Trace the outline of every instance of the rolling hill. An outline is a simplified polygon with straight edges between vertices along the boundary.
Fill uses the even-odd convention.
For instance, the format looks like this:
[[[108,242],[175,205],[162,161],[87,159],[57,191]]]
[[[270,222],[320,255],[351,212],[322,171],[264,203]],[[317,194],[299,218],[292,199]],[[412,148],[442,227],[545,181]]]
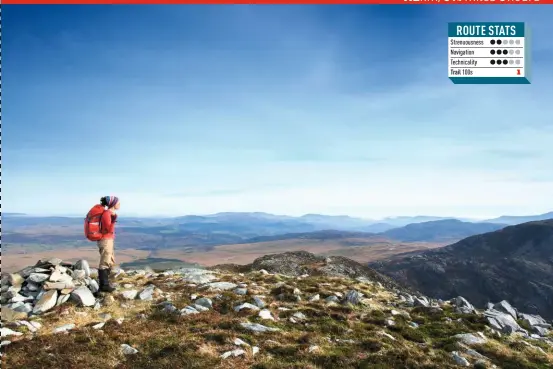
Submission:
[[[391,260],[371,263],[372,267],[421,292],[445,299],[460,295],[469,299],[480,307],[490,301],[508,300],[520,309],[532,313],[537,313],[549,318],[553,318],[553,219],[510,226],[497,231],[470,237],[448,246],[439,249],[422,252],[416,252],[397,257]]]
[[[510,216],[506,215],[494,219],[488,220],[485,222],[495,223],[499,223],[513,225],[534,221],[539,221],[544,220],[553,219],[553,211],[543,214],[539,215],[519,216]]]
[[[497,230],[505,227],[507,225],[488,223],[477,223],[465,222],[454,219],[441,220],[410,224],[403,227],[393,229],[380,233],[383,236],[394,240],[410,242],[445,242],[453,240],[459,240],[474,235]]]

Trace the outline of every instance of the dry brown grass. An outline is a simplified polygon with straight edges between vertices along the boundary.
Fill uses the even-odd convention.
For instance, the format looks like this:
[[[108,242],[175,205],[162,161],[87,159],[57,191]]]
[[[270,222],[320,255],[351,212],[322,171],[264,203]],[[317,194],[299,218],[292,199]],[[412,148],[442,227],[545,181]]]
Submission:
[[[450,337],[456,333],[484,330],[479,317],[464,317],[461,322],[445,323],[445,317],[460,318],[447,309],[439,315],[429,315],[423,308],[408,309],[412,319],[422,324],[419,329],[409,328],[403,318],[396,317],[397,326],[392,329],[385,326],[384,321],[390,314],[390,309],[403,310],[391,305],[395,298],[394,294],[377,286],[342,278],[312,277],[301,279],[270,275],[253,272],[243,276],[232,274],[221,275],[220,281],[248,282],[250,291],[263,293],[270,310],[279,318],[276,322],[263,321],[254,313],[235,313],[232,308],[241,302],[250,301],[251,296],[239,296],[231,292],[223,292],[220,299],[215,299],[217,292],[201,291],[178,282],[179,277],[160,277],[149,279],[142,277],[125,277],[118,279],[119,284],[132,283],[139,289],[151,282],[166,293],[171,293],[173,304],[180,309],[191,303],[190,293],[213,298],[214,310],[195,315],[181,316],[163,314],[155,305],[156,302],[124,301],[119,299],[98,311],[68,305],[41,319],[45,327],[33,339],[28,335],[13,339],[13,343],[4,349],[3,368],[112,368],[125,369],[144,368],[275,369],[372,368],[457,369],[449,354],[453,346]],[[553,365],[553,349],[545,346],[546,354],[541,354],[537,350],[517,345],[518,339],[490,339],[489,343],[477,350],[489,357],[503,369],[547,369]],[[357,306],[340,305],[331,307],[322,302],[308,302],[307,298],[317,292],[323,298],[335,292],[345,292],[353,287],[367,295],[370,303]],[[245,348],[247,355],[223,360],[219,356],[223,353],[237,348],[232,342],[237,337],[261,350],[254,357],[250,348]],[[254,334],[241,328],[239,322],[249,321],[280,328],[280,332]],[[301,302],[282,302],[275,299],[276,294],[298,287],[303,293]],[[121,326],[112,320],[100,331],[93,330],[89,325],[99,322],[101,313],[110,313],[113,318],[126,317]],[[74,322],[78,328],[67,334],[50,335],[51,328]],[[295,312],[303,312],[308,318],[307,323],[292,323],[287,319]],[[139,350],[138,354],[124,357],[119,347],[125,343]],[[274,288],[278,281],[286,281],[286,287]],[[311,345],[320,346],[318,351],[309,352]],[[136,318],[138,314],[147,314],[147,319]],[[289,307],[291,311],[281,311],[277,307]],[[381,332],[386,332],[395,339],[387,337]],[[60,310],[68,311],[60,316]]]
[[[183,252],[179,250],[158,250],[153,255],[160,258],[177,259],[189,262],[195,262],[202,265],[209,266],[228,263],[241,264],[247,264],[252,262],[257,258],[265,255],[296,251],[305,251],[321,255],[345,256],[359,262],[368,262],[382,259],[402,253],[441,247],[447,245],[443,243],[401,243],[385,242],[381,240],[352,239],[323,241],[319,240],[305,240],[295,239],[293,240],[278,241],[216,246],[213,250],[198,252]],[[349,242],[354,242],[359,246],[344,246]]]
[[[81,248],[59,249],[40,252],[26,253],[19,254],[13,253],[4,253],[2,263],[2,273],[8,273],[17,271],[27,266],[33,265],[39,260],[63,256],[64,261],[73,262],[82,259],[88,260],[93,268],[99,261],[99,255],[97,247],[90,248]],[[117,250],[116,248],[115,254],[117,263],[124,263],[139,259],[148,257],[150,251],[130,249]]]

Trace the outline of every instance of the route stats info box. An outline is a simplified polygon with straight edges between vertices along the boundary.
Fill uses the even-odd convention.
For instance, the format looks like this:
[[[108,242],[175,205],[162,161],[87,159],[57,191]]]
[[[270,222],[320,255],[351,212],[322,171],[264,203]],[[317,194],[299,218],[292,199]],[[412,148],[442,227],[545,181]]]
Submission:
[[[524,22],[476,23],[448,23],[448,77],[456,84],[530,84],[530,32]]]

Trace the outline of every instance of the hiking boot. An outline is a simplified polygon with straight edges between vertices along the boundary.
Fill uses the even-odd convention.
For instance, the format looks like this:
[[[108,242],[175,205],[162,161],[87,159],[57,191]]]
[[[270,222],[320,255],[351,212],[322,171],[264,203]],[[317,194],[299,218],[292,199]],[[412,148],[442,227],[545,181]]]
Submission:
[[[110,270],[108,269],[100,269],[98,271],[99,285],[99,289],[101,292],[105,292],[110,293],[114,291],[115,291],[115,287],[109,283],[109,276]]]

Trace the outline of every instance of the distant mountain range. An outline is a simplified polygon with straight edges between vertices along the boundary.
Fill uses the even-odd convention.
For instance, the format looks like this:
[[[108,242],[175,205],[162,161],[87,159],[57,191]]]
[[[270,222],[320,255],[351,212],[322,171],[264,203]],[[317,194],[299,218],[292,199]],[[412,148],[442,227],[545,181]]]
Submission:
[[[531,222],[507,227],[497,231],[473,236],[439,249],[396,256],[390,260],[371,263],[370,266],[392,277],[406,285],[429,295],[446,299],[461,295],[483,308],[484,303],[500,301],[506,299],[523,311],[540,314],[548,319],[553,319],[553,219],[551,220]]]
[[[406,226],[395,228],[382,232],[371,233],[369,232],[359,232],[332,230],[327,230],[302,233],[292,233],[270,236],[262,236],[249,239],[244,241],[248,243],[261,242],[296,239],[307,239],[324,240],[362,238],[363,239],[383,239],[406,242],[443,242],[453,240],[459,240],[474,235],[497,230],[505,227],[507,225],[487,223],[473,223],[452,219],[442,220],[410,224]]]
[[[118,232],[118,248],[135,248],[153,250],[167,248],[210,248],[217,245],[257,242],[267,236],[272,240],[294,238],[301,234],[333,230],[341,232],[355,232],[361,234],[354,237],[372,237],[377,236],[405,242],[453,242],[465,237],[480,233],[499,229],[505,226],[496,222],[467,222],[456,219],[424,216],[387,218],[383,220],[369,220],[345,216],[333,216],[314,214],[309,214],[299,217],[286,216],[257,212],[245,213],[229,212],[203,216],[192,215],[170,218],[120,217]],[[82,217],[65,217],[57,216],[47,217],[29,216],[4,212],[2,222],[4,232],[2,242],[7,248],[36,247],[82,246],[90,244],[82,235]],[[320,237],[319,233],[311,237]],[[526,219],[533,217],[522,217]]]
[[[549,212],[544,214],[539,215],[527,216],[507,216],[509,215],[499,217],[494,219],[487,220],[484,222],[494,223],[498,223],[512,225],[520,224],[533,221],[540,221],[544,220],[553,219],[553,212]]]
[[[408,242],[440,242],[452,240],[457,240],[482,233],[498,230],[507,226],[503,224],[485,223],[477,223],[465,222],[454,219],[441,220],[409,224],[403,227],[391,229],[380,234],[388,238]]]

